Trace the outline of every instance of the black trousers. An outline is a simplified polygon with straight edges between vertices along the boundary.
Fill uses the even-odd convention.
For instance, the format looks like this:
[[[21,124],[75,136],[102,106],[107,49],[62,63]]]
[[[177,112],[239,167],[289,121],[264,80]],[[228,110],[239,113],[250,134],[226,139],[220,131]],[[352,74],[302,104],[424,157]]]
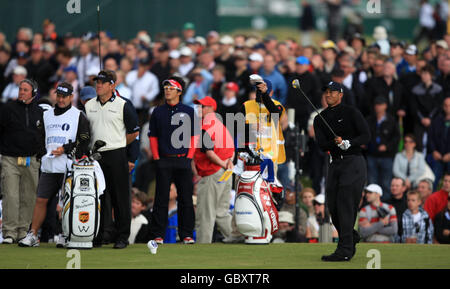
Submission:
[[[329,166],[326,188],[327,205],[332,218],[332,222],[339,234],[339,240],[336,253],[346,256],[352,256],[353,252],[353,240],[359,233],[353,229],[357,217],[358,207],[367,178],[367,169],[365,160],[362,155],[351,155],[340,158],[333,158],[332,162]]]
[[[125,148],[118,149],[104,152],[100,152],[102,157],[99,161],[101,167],[105,178],[106,185],[106,189],[104,193],[101,197],[101,214],[99,234],[96,241],[112,241],[113,238],[117,240],[127,241],[130,233],[131,217],[131,200],[130,181],[128,169],[128,162]]]
[[[187,237],[193,237],[193,233],[195,222],[195,216],[192,197],[193,193],[193,184],[192,180],[193,176],[190,163],[190,159],[182,158],[162,158],[157,162],[156,173],[156,188],[154,204],[150,224],[150,239],[160,237],[164,238],[168,221],[168,207],[171,183],[173,182],[177,189],[177,205],[178,227],[178,234],[181,240]]]

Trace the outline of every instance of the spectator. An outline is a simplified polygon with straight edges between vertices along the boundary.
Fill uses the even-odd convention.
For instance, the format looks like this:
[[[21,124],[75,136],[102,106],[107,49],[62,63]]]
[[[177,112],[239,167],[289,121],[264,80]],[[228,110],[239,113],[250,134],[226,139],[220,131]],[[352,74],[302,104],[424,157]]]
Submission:
[[[195,100],[199,100],[205,97],[208,93],[211,84],[213,80],[213,75],[203,68],[197,67],[192,72],[193,81],[189,85],[185,94],[182,99],[183,104],[193,107]]]
[[[380,53],[383,55],[389,55],[390,49],[390,47],[388,39],[388,35],[385,27],[381,26],[376,26],[374,29],[373,38],[377,41],[375,42],[380,48]]]
[[[436,214],[443,210],[445,207],[447,203],[448,196],[450,192],[450,173],[448,172],[444,174],[443,184],[441,190],[435,192],[427,199],[425,203],[424,208],[427,212],[434,223]]]
[[[27,76],[27,69],[22,66],[16,66],[16,68],[14,68],[12,80],[14,80],[8,84],[3,91],[2,96],[1,102],[4,103],[11,101],[16,100],[19,94],[19,85]]]
[[[320,106],[321,102],[321,97],[319,84],[319,80],[314,75],[309,72],[310,62],[305,56],[299,56],[296,61],[296,74],[287,83],[291,83],[293,79],[298,79],[304,92],[316,106]],[[312,113],[313,109],[312,107],[303,95],[297,90],[290,85],[288,89],[287,103],[287,107],[295,109],[295,123],[298,127],[300,131],[307,129],[307,123],[311,113]]]
[[[437,80],[436,80],[438,84],[442,86],[444,93],[444,97],[446,98],[450,97],[450,57],[444,56],[440,56],[438,59],[437,66],[438,64],[439,74]]]
[[[0,46],[0,91],[3,91],[7,84],[7,78],[5,77],[5,73],[11,58],[11,53],[9,45],[2,45],[4,46]]]
[[[405,148],[402,152],[398,152],[395,156],[394,162],[393,171],[394,176],[405,180],[406,185],[408,189],[412,189],[413,187],[417,186],[418,181],[422,178],[426,171],[425,166],[427,166],[424,155],[420,152],[416,150],[416,141],[414,135],[408,133],[404,138],[404,144]]]
[[[91,53],[90,44],[88,41],[82,41],[79,46],[79,55],[76,59],[76,64],[79,86],[80,84],[80,88],[84,87],[85,83],[89,80],[87,73],[92,66],[96,67],[100,67],[100,63],[99,57]]]
[[[215,103],[220,103],[222,98],[223,90],[226,81],[225,74],[226,68],[221,64],[215,66],[212,70],[212,74],[213,80],[209,88],[209,95],[217,102]]]
[[[149,240],[149,224],[150,212],[146,209],[150,201],[146,194],[140,191],[136,191],[132,196],[131,207],[131,217],[130,235],[127,241],[131,244],[140,243],[147,243]]]
[[[438,114],[432,121],[428,131],[428,151],[432,156],[431,167],[435,176],[434,184],[434,188],[436,188],[440,181],[444,172],[450,172],[450,98],[446,98],[443,102],[443,109],[442,113]]]
[[[418,58],[417,59],[418,52],[417,47],[413,44],[412,44],[407,47],[405,51],[404,56],[405,59],[407,64],[396,68],[399,75],[416,71],[416,66]]]
[[[41,96],[47,96],[52,84],[50,81],[50,79],[55,72],[52,66],[43,56],[43,48],[40,44],[36,44],[32,46],[31,53],[31,58],[25,67],[27,71],[29,78],[36,80],[41,91]]]
[[[157,77],[153,73],[149,71],[150,65],[150,59],[140,59],[139,62],[138,69],[132,71],[127,74],[125,80],[127,84],[131,90],[131,101],[136,109],[139,119],[139,125],[141,125],[148,120],[149,109],[151,106],[151,102],[156,98],[160,91],[160,86]]]
[[[301,42],[304,46],[312,44],[312,39],[311,34],[312,32],[315,28],[315,18],[314,11],[311,4],[307,1],[302,1],[301,6],[302,4],[302,15],[299,21],[299,27],[302,32],[301,35]]]
[[[425,178],[426,179],[422,179],[418,182],[416,190],[419,192],[421,201],[422,208],[428,198],[433,192],[433,183],[431,179]]]
[[[380,184],[384,192],[388,192],[390,185],[390,181],[392,178],[392,171],[394,159],[398,148],[399,135],[399,128],[394,118],[386,112],[388,106],[387,99],[383,96],[377,96],[374,101],[374,106],[375,114],[367,118],[367,122],[371,131],[371,140],[368,145],[367,157],[368,171],[368,182],[373,183]]]
[[[390,43],[390,61],[391,61],[395,64],[397,76],[399,76],[403,67],[407,67],[408,65],[404,57],[405,49],[405,43],[402,41],[395,41],[395,40]]]
[[[77,77],[77,70],[76,66],[72,66],[65,67],[63,70],[63,78],[62,76],[63,81],[68,83],[72,85],[73,89],[73,93],[74,97],[72,99],[72,104],[75,108],[76,107],[78,106],[79,96],[78,92],[79,88],[79,83]]]
[[[278,224],[279,228],[277,232],[274,234],[272,242],[275,243],[285,243],[302,242],[306,242],[305,237],[300,234],[300,232],[295,233],[295,225],[294,216],[291,212],[285,211],[279,211],[279,219]]]
[[[194,38],[196,35],[195,24],[191,22],[186,22],[183,26],[183,32],[182,30],[183,38],[185,41],[190,38]]]
[[[419,151],[426,150],[427,131],[431,125],[431,121],[437,114],[442,106],[443,100],[443,92],[441,86],[433,81],[434,69],[431,65],[426,65],[420,72],[421,82],[412,89],[413,94],[410,105],[411,113],[414,119],[414,132],[417,142],[417,148]]]
[[[264,56],[264,60],[263,67],[260,69],[259,74],[260,76],[271,81],[272,83],[272,88],[274,93],[272,98],[278,101],[283,105],[287,104],[286,103],[288,86],[287,88],[286,82],[284,78],[275,68],[276,62],[274,56],[271,54],[267,54]]]
[[[355,59],[351,56],[347,54],[341,54],[338,59],[339,66],[344,72],[342,83],[343,86],[352,91],[354,98],[356,106],[363,114],[368,115],[369,113],[369,109],[363,84],[359,80],[356,74],[355,63]]]
[[[113,240],[112,232],[110,232],[113,222],[111,212],[114,208],[114,222],[117,233],[115,240],[114,248],[120,249],[128,247],[128,240],[130,232],[131,216],[130,208],[131,206],[129,178],[129,170],[126,146],[134,141],[139,133],[139,129],[136,114],[131,104],[119,97],[114,96],[115,86],[117,78],[114,72],[110,71],[101,71],[95,79],[96,85],[97,97],[89,100],[85,103],[86,114],[90,123],[92,138],[92,143],[98,140],[102,140],[106,142],[106,146],[100,149],[101,158],[99,163],[105,176],[106,185],[106,189],[101,198],[101,202],[102,206],[99,233],[94,240],[94,246],[100,246]]]
[[[432,244],[433,235],[434,229],[429,217],[427,213],[421,206],[422,202],[418,191],[410,191],[407,193],[407,197],[408,209],[404,213],[402,218],[402,222],[403,234],[401,240],[402,243],[411,243],[428,244]]]
[[[327,7],[328,13],[327,17],[327,21],[328,39],[330,39],[335,42],[337,41],[340,33],[340,27],[341,29],[340,23],[342,22],[338,19],[341,19],[342,15],[341,14],[341,9],[343,4],[341,0],[325,0]]]
[[[193,55],[193,54],[192,50],[188,47],[184,47],[180,49],[180,60],[179,73],[183,76],[188,76],[191,71],[193,70],[195,65],[192,59]]]
[[[240,105],[237,98],[237,93],[239,92],[239,88],[237,84],[233,82],[229,82],[225,84],[223,95],[218,105],[217,113],[219,113],[222,118],[222,122],[226,125],[227,114],[230,113],[234,115],[240,111]],[[233,137],[237,137],[236,133],[237,127],[235,124],[235,132],[231,132]]]
[[[338,49],[336,45],[333,41],[329,40],[322,42],[321,47],[322,51],[322,55],[324,59],[324,69],[325,73],[331,75],[331,73],[339,64],[338,65],[336,58],[337,60]]]
[[[260,53],[255,52],[249,55],[249,69],[250,74],[258,74],[264,62],[264,58],[263,57]]]
[[[295,220],[297,220],[298,226],[298,242],[302,242],[306,241],[307,224],[308,216],[308,212],[306,206],[302,203],[299,204],[298,215],[296,213],[296,195],[295,188],[291,185],[285,186],[286,195],[285,200],[283,204],[279,213],[284,212],[288,212],[293,215],[294,223],[295,225]]]
[[[435,227],[435,235],[436,241],[440,243],[441,244],[450,244],[450,197],[448,197],[447,206],[435,216],[434,229]]]
[[[390,193],[390,197],[386,202],[394,207],[398,219],[398,233],[396,237],[396,242],[400,241],[399,236],[401,239],[402,233],[402,216],[407,207],[406,191],[407,189],[405,180],[401,178],[394,177],[391,182]]]
[[[12,101],[2,106],[0,114],[0,146],[2,158],[1,184],[3,199],[2,198],[3,212],[2,225],[3,243],[11,244],[25,237],[27,233],[32,217],[33,211],[33,207],[36,197],[36,190],[38,182],[39,162],[36,155],[40,153],[38,125],[42,123],[42,109],[38,106],[35,98],[37,91],[37,84],[27,79],[23,79],[19,84],[18,101]]]
[[[420,29],[419,33],[415,38],[413,42],[415,43],[419,43],[424,37],[429,41],[431,41],[432,37],[432,32],[436,24],[436,22],[433,16],[434,9],[433,9],[432,5],[428,3],[430,1],[426,0],[421,0],[420,2],[419,19]]]
[[[310,188],[306,187],[308,188],[305,188],[300,192],[301,202],[306,206],[309,217],[310,216],[314,215],[315,211],[314,208],[313,201],[316,196],[316,192],[314,189]]]
[[[122,97],[131,101],[132,91],[128,86],[125,81],[126,77],[124,72],[120,70],[116,71],[117,79],[116,92],[118,92],[118,95]]]
[[[314,213],[308,217],[307,223],[306,236],[307,239],[318,239],[320,236],[320,227],[326,222],[331,223],[331,218],[328,220],[325,219],[325,198],[324,194],[320,194],[315,196],[312,202],[313,206]],[[335,227],[333,225],[331,234],[332,238],[338,238],[338,233]]]
[[[232,80],[238,85],[240,89],[238,95],[238,100],[239,104],[241,104],[248,100],[248,96],[250,92],[252,87],[249,81],[249,76],[252,74],[248,68],[248,57],[246,53],[244,52],[237,53],[237,51],[234,55],[236,71],[235,69],[235,74]]]
[[[197,173],[201,178],[197,186],[197,200],[196,221],[197,243],[211,243],[215,224],[217,228],[225,238],[230,237],[232,229],[231,224],[232,217],[229,211],[232,183],[232,177],[223,182],[219,181],[224,172],[233,168],[234,148],[233,139],[227,128],[216,118],[215,113],[217,106],[215,100],[208,96],[200,100],[197,100],[193,103],[201,105],[200,114],[202,118],[202,138],[201,147],[196,149],[194,156],[194,161]]]
[[[382,203],[380,199],[383,194],[381,187],[375,184],[371,184],[365,188],[366,194],[366,198],[369,204],[363,208],[361,210],[359,214],[359,228],[361,236],[365,242],[382,243],[389,243],[394,242],[394,237],[397,233],[398,227],[397,217],[395,208],[391,205]]]

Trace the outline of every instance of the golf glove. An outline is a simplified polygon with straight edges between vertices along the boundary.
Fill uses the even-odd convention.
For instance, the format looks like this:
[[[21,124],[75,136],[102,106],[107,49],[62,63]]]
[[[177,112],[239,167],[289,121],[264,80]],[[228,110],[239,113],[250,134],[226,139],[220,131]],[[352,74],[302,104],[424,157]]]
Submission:
[[[347,140],[343,140],[339,145],[338,143],[338,147],[342,150],[344,150],[344,151],[349,149],[351,145],[349,141]]]

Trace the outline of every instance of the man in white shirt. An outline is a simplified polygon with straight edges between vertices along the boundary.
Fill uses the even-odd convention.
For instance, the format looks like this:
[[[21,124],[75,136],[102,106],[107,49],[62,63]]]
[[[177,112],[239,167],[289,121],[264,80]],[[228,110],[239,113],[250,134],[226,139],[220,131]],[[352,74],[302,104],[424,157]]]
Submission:
[[[89,81],[89,76],[87,72],[93,67],[99,67],[100,65],[99,61],[99,57],[92,54],[90,48],[90,43],[87,41],[83,41],[80,45],[79,51],[80,55],[76,59],[76,64],[79,84],[80,88],[84,87],[85,83]]]
[[[2,102],[6,102],[11,100],[15,100],[19,94],[19,83],[26,78],[27,74],[27,69],[22,66],[16,66],[13,71],[12,81],[13,79],[13,81],[8,84],[3,91],[1,99]]]
[[[131,96],[130,100],[136,109],[139,119],[139,125],[142,125],[148,118],[148,112],[150,107],[150,103],[154,100],[159,93],[160,90],[158,78],[151,72],[149,70],[150,65],[149,60],[145,59],[141,59],[137,70],[133,70],[128,73],[126,77],[126,82],[128,86],[131,90]]]

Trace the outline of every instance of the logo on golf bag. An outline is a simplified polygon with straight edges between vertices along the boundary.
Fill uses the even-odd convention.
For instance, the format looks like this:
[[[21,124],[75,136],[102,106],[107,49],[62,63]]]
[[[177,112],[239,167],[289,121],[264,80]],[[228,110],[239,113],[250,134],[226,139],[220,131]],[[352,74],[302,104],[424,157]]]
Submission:
[[[80,190],[85,191],[83,190],[88,190],[89,188],[89,179],[87,178],[81,178],[80,181]]]
[[[85,223],[89,221],[89,212],[83,211],[81,212],[79,212],[79,220],[80,222]]]

